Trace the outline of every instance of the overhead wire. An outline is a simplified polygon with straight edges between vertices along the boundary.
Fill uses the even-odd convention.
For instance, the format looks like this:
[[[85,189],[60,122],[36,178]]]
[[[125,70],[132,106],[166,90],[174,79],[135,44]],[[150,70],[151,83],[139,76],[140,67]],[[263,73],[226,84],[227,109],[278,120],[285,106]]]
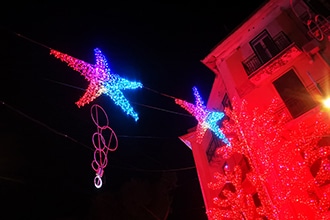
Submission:
[[[26,114],[12,106],[8,104],[3,101],[0,103],[9,109],[21,115],[39,125],[60,136],[67,138],[72,141],[83,146],[84,147],[88,149],[93,150],[92,148],[80,142],[66,134],[63,133],[55,129],[40,121]]]
[[[180,115],[190,117],[194,117],[189,114],[181,113],[169,110],[144,104],[131,102],[133,104],[139,105],[145,107],[154,109],[166,112]],[[27,37],[21,34],[14,32],[13,32],[15,35],[35,44],[45,48],[49,50],[52,50],[52,48],[46,45]],[[166,97],[173,99],[178,99],[178,98],[155,90],[145,86],[143,86],[143,88],[150,91],[163,96]],[[44,79],[46,80],[63,85],[69,87],[85,91],[85,89],[75,86],[65,83],[57,81],[50,79]]]
[[[178,112],[173,111],[162,108],[157,107],[149,105],[139,103],[135,102],[130,102],[133,104],[138,105],[149,108],[157,110],[166,112],[175,114],[189,117],[193,117],[192,115]],[[73,88],[84,91],[86,91],[87,90],[80,87],[72,85],[65,83],[50,79],[46,78],[44,79],[46,80],[55,83],[65,86]],[[151,89],[147,87],[142,87],[147,89],[149,89],[148,90],[158,94],[169,98],[176,99],[175,97],[168,95],[164,93],[157,92],[156,90]]]
[[[41,43],[34,40],[32,40],[32,39],[18,33],[14,32],[13,33],[19,37],[20,37],[35,44],[50,50],[53,49],[49,47],[44,44]]]
[[[60,136],[68,139],[72,141],[77,144],[81,145],[87,149],[94,151],[95,150],[91,147],[75,139],[70,136],[59,131],[36,119],[26,114],[12,106],[8,104],[3,101],[0,101],[2,105],[26,118],[56,134]],[[137,168],[136,167],[131,165],[132,167],[133,168],[128,168],[120,167],[118,168],[124,169],[137,171],[144,172],[171,172],[188,170],[195,169],[195,166],[185,167],[184,168],[166,169],[152,170]],[[119,135],[117,136],[120,137],[124,137],[135,138],[135,136]],[[147,136],[147,138],[162,138],[164,137],[155,137]],[[4,177],[0,177],[0,179],[4,179],[9,180],[9,178]],[[145,136],[137,136],[137,138],[146,138]]]
[[[38,120],[26,114],[12,106],[8,104],[3,101],[0,101],[4,106],[27,118],[35,123],[40,125],[44,127],[50,131],[58,135],[68,139],[90,150],[95,150],[83,143],[82,143],[68,135],[57,130]],[[133,102],[132,104],[138,105],[149,108],[170,113],[190,117],[194,117],[191,115],[177,112],[157,107],[139,103],[135,103]],[[133,169],[137,171],[152,172],[171,172],[195,169],[194,165],[193,167],[179,168],[175,169],[159,170],[149,170],[143,169],[135,168]],[[14,32],[13,32],[15,35],[28,41],[32,43],[40,46],[49,50],[53,49],[52,48],[46,45],[25,36],[21,34]],[[143,136],[122,135],[118,135],[118,137],[127,138],[146,138],[153,139],[158,138],[156,139],[167,138],[165,137]],[[50,79],[44,79],[54,83],[61,84],[61,85],[85,91],[83,88],[72,85],[54,80]],[[168,98],[174,99],[178,99],[176,97],[163,93],[157,91],[148,87],[143,86],[143,88]]]
[[[19,37],[20,37],[33,43],[45,48],[49,50],[50,50],[54,49],[50,47],[37,41],[27,37],[21,34],[14,32],[13,33]],[[161,92],[159,92],[155,90],[145,86],[143,86],[143,88],[158,94],[163,96],[166,97],[173,99],[179,99],[175,97]],[[84,90],[84,89],[67,84],[53,80],[49,79],[47,79],[47,80],[55,82],[63,85],[68,86],[82,90]]]

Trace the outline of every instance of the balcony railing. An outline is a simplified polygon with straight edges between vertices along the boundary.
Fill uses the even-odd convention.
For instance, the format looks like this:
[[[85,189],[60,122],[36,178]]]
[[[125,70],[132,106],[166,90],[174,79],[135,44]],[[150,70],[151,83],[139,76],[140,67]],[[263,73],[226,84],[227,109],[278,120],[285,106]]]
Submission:
[[[258,69],[251,74],[249,76],[249,80],[255,85],[257,85],[284,66],[288,63],[292,61],[302,53],[302,50],[298,48],[295,44],[296,43],[291,43],[288,47],[283,50],[266,63],[264,64]]]
[[[319,41],[323,41],[321,40],[326,39],[330,40],[330,16],[326,18],[322,16],[318,15],[316,16],[315,17],[315,21],[308,20],[308,29],[309,27],[308,35],[312,38],[314,38],[318,40]]]
[[[217,137],[212,133],[212,137],[208,147],[206,151],[206,153],[208,160],[209,163],[214,162],[216,162],[215,155],[216,150],[222,146],[223,146],[223,145],[219,138]]]
[[[265,63],[260,60],[256,54],[253,54],[250,56],[242,62],[244,68],[248,75],[249,76],[254,72],[256,71],[265,64]],[[279,32],[273,39],[275,44],[279,50],[278,49],[278,54],[280,53],[284,50],[292,43],[290,39],[283,33],[285,32]],[[276,56],[277,54],[275,54],[272,58]]]

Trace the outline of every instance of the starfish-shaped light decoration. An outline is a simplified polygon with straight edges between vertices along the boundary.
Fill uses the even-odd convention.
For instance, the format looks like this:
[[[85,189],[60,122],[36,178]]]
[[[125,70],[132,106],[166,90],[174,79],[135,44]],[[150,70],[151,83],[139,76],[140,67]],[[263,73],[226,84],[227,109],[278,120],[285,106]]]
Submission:
[[[194,106],[193,104],[180,99],[175,99],[175,103],[179,105],[186,110],[195,117],[198,122],[197,129],[197,143],[201,143],[203,137],[207,129],[209,129],[226,144],[230,146],[230,143],[223,133],[222,131],[217,124],[218,121],[222,119],[225,115],[223,112],[220,112],[208,111],[204,105],[202,98],[201,98],[196,87],[193,87],[194,95],[196,100]]]
[[[77,106],[80,107],[91,102],[96,98],[102,94],[108,95],[115,103],[117,105],[121,107],[124,112],[133,117],[136,122],[139,118],[138,115],[134,110],[128,101],[124,96],[122,90],[131,89],[142,88],[143,86],[140,82],[132,82],[120,77],[119,75],[111,73],[110,69],[107,62],[106,58],[98,48],[94,49],[96,60],[96,64],[90,64],[81,60],[55,50],[51,49],[50,54],[55,56],[55,57],[68,64],[68,66],[81,73],[90,83],[85,93],[76,103]]]

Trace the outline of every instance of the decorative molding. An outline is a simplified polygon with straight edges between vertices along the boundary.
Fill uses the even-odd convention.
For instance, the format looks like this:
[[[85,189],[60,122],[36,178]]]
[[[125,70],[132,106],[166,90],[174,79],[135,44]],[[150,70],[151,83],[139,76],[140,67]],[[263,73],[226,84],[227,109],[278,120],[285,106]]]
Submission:
[[[277,71],[288,63],[293,60],[301,54],[303,52],[295,45],[291,45],[289,48],[282,53],[277,56],[268,62],[255,73],[250,79],[250,80],[254,85],[258,85],[263,81],[266,79],[275,72]]]

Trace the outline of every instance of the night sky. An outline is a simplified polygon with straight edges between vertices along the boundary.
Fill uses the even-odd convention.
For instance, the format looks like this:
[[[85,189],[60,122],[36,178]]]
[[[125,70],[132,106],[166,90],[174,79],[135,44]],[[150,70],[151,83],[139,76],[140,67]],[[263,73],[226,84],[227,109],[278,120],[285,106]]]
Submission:
[[[214,47],[264,1],[258,1],[228,1],[225,6],[220,6],[217,0],[211,3],[167,4],[153,3],[145,4],[127,1],[103,4],[96,2],[73,4],[55,2],[38,4],[10,2],[1,8],[1,70],[0,159],[0,177],[1,219],[95,219],[91,213],[104,212],[108,219],[117,219],[103,210],[112,210],[119,198],[114,196],[127,183],[133,179],[146,181],[150,183],[157,182],[162,174],[176,173],[177,179],[176,186],[172,193],[173,201],[168,220],[183,219],[206,220],[202,196],[191,150],[178,139],[197,124],[196,120],[174,102],[174,97],[193,103],[194,99],[192,88],[196,85],[206,105],[215,75],[200,62]],[[144,88],[124,91],[125,95],[141,118],[136,122],[122,111],[109,97],[102,95],[88,105],[79,108],[74,104],[84,93],[89,83],[80,74],[49,54],[49,47],[92,64],[95,62],[94,48],[99,48],[106,57],[113,72],[129,80],[142,82]],[[90,108],[95,103],[104,108],[109,118],[109,124],[118,137],[118,150],[108,153],[109,162],[104,172],[104,184],[100,189],[96,189],[93,183],[95,173],[91,167],[93,156],[92,134],[97,131],[90,115]],[[108,207],[100,206],[100,198]]]

